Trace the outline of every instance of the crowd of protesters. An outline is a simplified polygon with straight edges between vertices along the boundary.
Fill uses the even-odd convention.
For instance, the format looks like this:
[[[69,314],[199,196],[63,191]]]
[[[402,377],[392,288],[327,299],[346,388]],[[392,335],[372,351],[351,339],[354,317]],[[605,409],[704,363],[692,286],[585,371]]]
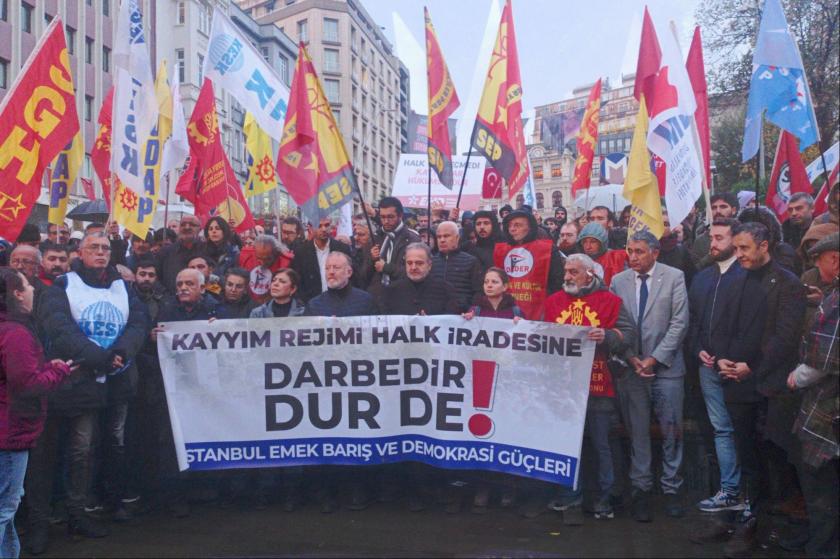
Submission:
[[[351,238],[336,235],[336,222],[328,218],[306,226],[293,215],[238,235],[218,216],[203,224],[186,214],[143,238],[121,234],[116,224],[89,224],[83,232],[50,224],[43,240],[37,226],[27,225],[14,244],[0,244],[0,556],[16,557],[20,550],[15,526],[25,529],[24,541],[33,556],[47,551],[51,523],[65,522],[72,537],[105,537],[109,521],[124,522],[156,507],[183,518],[195,502],[246,503],[261,509],[275,500],[288,512],[312,500],[327,514],[343,506],[355,511],[403,495],[410,511],[424,510],[437,498],[453,513],[468,503],[473,513],[518,504],[525,518],[559,510],[564,525],[581,525],[586,511],[599,520],[610,520],[621,506],[639,523],[654,520],[653,493],[661,494],[662,514],[681,518],[689,505],[711,514],[691,534],[696,543],[727,541],[727,555],[748,555],[756,545],[757,525],[771,514],[787,514],[807,521],[779,545],[815,556],[837,556],[838,538],[838,185],[834,185],[826,214],[814,216],[811,196],[793,195],[784,224],[766,207],[741,208],[733,193],[712,195],[710,224],[695,211],[679,225],[668,222],[661,239],[647,232],[628,233],[629,207],[619,214],[601,205],[579,215],[560,207],[545,221],[529,207],[428,216],[408,214],[398,199],[387,197],[354,218]],[[583,484],[596,496],[584,499],[584,492],[496,474],[465,474],[470,497],[452,493],[454,474],[412,464],[367,469],[293,468],[192,475],[179,473],[155,342],[166,323],[191,320],[377,315],[461,315],[465,321],[478,316],[518,321],[524,319],[497,253],[497,244],[523,245],[538,239],[551,240],[541,320],[589,327],[588,338],[596,342],[585,425]],[[689,503],[683,477],[685,386],[699,385],[719,474],[719,489],[698,503]],[[662,449],[652,451],[652,420]],[[630,453],[625,457],[617,433],[624,433]],[[629,481],[629,502],[625,503],[625,479]]]

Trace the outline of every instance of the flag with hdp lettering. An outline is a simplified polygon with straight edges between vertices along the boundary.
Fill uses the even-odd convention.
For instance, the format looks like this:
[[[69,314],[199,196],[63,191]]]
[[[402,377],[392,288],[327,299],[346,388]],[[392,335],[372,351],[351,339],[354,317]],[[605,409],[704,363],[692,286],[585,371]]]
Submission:
[[[451,189],[453,185],[452,154],[448,122],[450,116],[460,105],[456,90],[445,62],[430,16],[428,9],[424,7],[427,62],[428,104],[428,157],[429,163],[443,185]]]
[[[331,214],[352,199],[355,179],[343,139],[310,57],[305,47],[301,42],[292,84],[289,105],[277,159],[277,173],[293,199],[302,209],[303,215],[314,224],[321,218]]]
[[[251,112],[247,112],[245,118],[243,127],[246,139],[248,174],[244,188],[246,197],[255,196],[270,191],[278,185],[271,138],[260,126]]]
[[[241,187],[223,149],[212,80],[205,78],[187,128],[190,147],[189,165],[180,178],[176,188],[176,193],[193,203],[197,215],[203,224],[210,218],[218,215],[227,220],[233,229],[241,232],[254,227],[254,221]]]
[[[575,164],[574,173],[571,186],[572,200],[576,197],[578,191],[588,189],[590,185],[593,162],[597,144],[599,116],[601,103],[601,79],[591,88],[577,140],[578,155]]]
[[[0,103],[0,236],[11,241],[15,240],[35,205],[41,191],[44,169],[71,141],[80,129],[76,108],[75,93],[68,52],[61,18],[54,17],[39,40]]]
[[[203,69],[203,75],[212,80],[215,86],[227,90],[246,110],[251,112],[262,129],[278,142],[282,137],[290,90],[269,64],[233,22],[217,7],[214,11],[208,50]]]
[[[524,185],[529,176],[529,172],[522,118],[522,87],[513,21],[511,1],[507,0],[503,10],[499,28],[476,118],[475,134],[472,139],[472,147],[479,151],[507,182],[509,197],[513,200]]]
[[[144,147],[158,121],[158,106],[148,46],[144,33],[142,17],[137,0],[121,0],[118,23],[114,40],[114,79],[115,91],[113,104],[111,150],[111,169],[124,185],[139,195],[144,191],[145,167],[142,160]]]
[[[742,150],[742,162],[751,159],[758,152],[764,115],[771,122],[797,137],[799,141],[799,149],[803,150],[820,139],[817,122],[801,57],[795,39],[788,26],[780,0],[765,0],[759,31],[753,58],[753,68],[747,105],[744,140]]]
[[[48,222],[57,225],[63,224],[66,216],[70,191],[75,181],[84,157],[84,143],[80,132],[78,132],[70,143],[61,151],[53,162],[50,176]]]
[[[660,157],[667,168],[665,196],[667,210],[672,223],[679,223],[687,216],[702,193],[704,177],[702,158],[696,130],[694,115],[697,106],[694,91],[680,52],[674,26],[664,34],[659,36],[662,56],[659,71],[648,82],[651,98],[647,99],[648,91],[643,93],[650,116],[647,145],[651,152]]]

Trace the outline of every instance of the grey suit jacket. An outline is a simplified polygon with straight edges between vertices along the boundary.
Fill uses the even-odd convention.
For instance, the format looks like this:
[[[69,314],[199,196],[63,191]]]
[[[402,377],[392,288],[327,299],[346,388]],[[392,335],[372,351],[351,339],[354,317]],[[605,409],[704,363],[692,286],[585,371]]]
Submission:
[[[637,356],[641,358],[652,356],[660,364],[656,371],[657,375],[664,378],[677,378],[685,375],[685,366],[682,346],[688,328],[689,312],[687,293],[683,272],[677,269],[658,262],[653,271],[653,276],[647,280],[649,293],[641,325],[642,355],[638,355],[638,348],[634,347],[629,350],[625,357]],[[634,270],[626,270],[613,277],[610,290],[622,299],[623,305],[633,319],[638,337],[638,303],[636,295],[636,276]]]

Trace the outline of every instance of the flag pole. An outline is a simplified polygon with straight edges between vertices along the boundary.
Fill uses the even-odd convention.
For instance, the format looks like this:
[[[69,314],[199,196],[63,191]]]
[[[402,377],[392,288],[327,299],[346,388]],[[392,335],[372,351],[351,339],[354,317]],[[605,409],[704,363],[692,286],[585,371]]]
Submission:
[[[463,172],[460,183],[459,190],[456,202],[456,208],[460,208],[460,202],[467,172],[473,148],[473,144],[475,137],[477,126],[477,120],[475,120],[473,128],[471,134],[471,139],[468,147],[467,158],[463,170]],[[431,230],[431,214],[428,219],[430,219],[429,224]]]
[[[371,221],[366,209],[366,204],[357,179],[354,165],[350,161],[350,169],[354,187],[358,196],[361,206],[363,215],[364,214],[369,231],[371,240],[373,243],[375,236]]]
[[[168,223],[168,208],[170,201],[170,187],[171,183],[170,178],[170,174],[171,173],[167,172],[166,179],[166,192],[164,212],[164,227],[167,227]]]
[[[427,205],[428,225],[426,235],[426,240],[428,245],[431,245],[431,226],[432,222],[431,213],[431,191],[432,169],[431,171],[432,162],[430,158],[431,149],[431,144],[429,132],[430,132],[430,119],[428,119],[427,124]],[[460,194],[459,199],[460,201]]]

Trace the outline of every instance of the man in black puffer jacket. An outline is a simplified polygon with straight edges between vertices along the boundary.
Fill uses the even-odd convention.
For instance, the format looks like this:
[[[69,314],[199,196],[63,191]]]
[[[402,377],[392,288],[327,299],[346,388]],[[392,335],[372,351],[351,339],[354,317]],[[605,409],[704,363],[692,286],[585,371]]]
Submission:
[[[457,224],[451,221],[445,221],[438,225],[436,232],[436,237],[439,251],[432,260],[431,278],[451,284],[454,289],[458,305],[458,312],[466,312],[472,304],[475,294],[481,292],[483,280],[481,264],[477,258],[459,249],[460,238]]]
[[[95,424],[100,410],[104,410],[107,425],[103,442],[109,462],[103,469],[107,477],[105,481],[114,505],[120,506],[124,486],[124,430],[128,404],[136,388],[138,374],[134,360],[144,341],[149,321],[146,307],[125,283],[116,269],[108,264],[112,248],[106,234],[99,232],[86,235],[81,244],[79,259],[68,274],[59,277],[44,293],[38,315],[38,323],[44,335],[47,358],[71,359],[90,373],[76,377],[51,394],[47,429],[31,457],[27,491],[32,527],[30,542],[45,547],[59,428],[62,424],[69,426],[68,455],[67,509],[69,516],[68,529],[72,535],[101,538],[109,532],[85,514]]]
[[[500,237],[500,227],[498,221],[494,212],[481,210],[475,213],[474,218],[474,224],[476,235],[476,240],[474,245],[466,250],[480,261],[483,273],[490,267],[494,266],[493,255],[496,244]]]
[[[430,277],[433,259],[430,248],[424,243],[412,243],[405,249],[406,277],[396,281],[385,288],[380,299],[380,310],[381,314],[400,315],[434,315],[457,314],[459,306],[452,285],[442,280]]]

